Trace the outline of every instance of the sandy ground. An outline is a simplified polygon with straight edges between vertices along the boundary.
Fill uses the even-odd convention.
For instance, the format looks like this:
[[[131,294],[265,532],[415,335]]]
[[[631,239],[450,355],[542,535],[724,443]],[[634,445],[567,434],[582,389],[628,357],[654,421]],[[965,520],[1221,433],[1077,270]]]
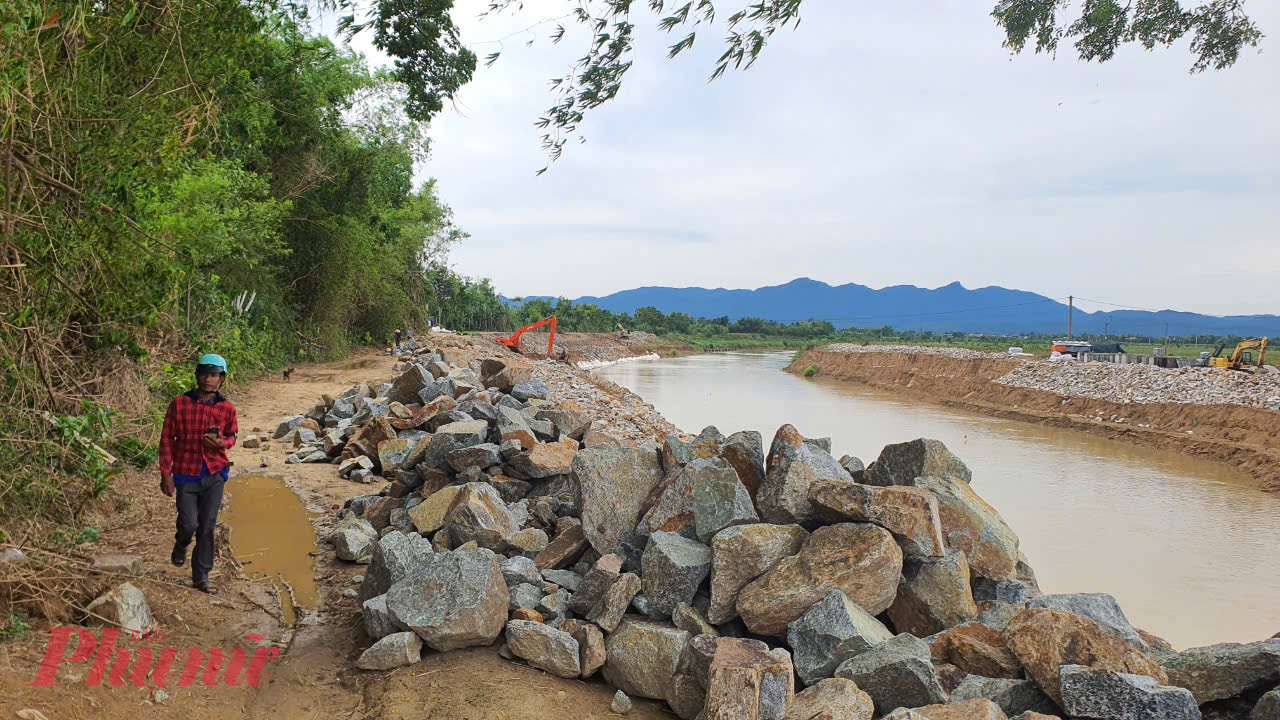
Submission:
[[[821,376],[882,387],[908,397],[1011,419],[1073,429],[1131,443],[1224,462],[1246,473],[1265,490],[1280,492],[1280,439],[1276,434],[1280,413],[1235,405],[1121,404],[1086,398],[1063,398],[1054,393],[1002,385],[992,382],[1014,369],[1020,361],[1009,359],[956,359],[927,354],[835,353],[809,349],[787,368],[796,372],[817,364]]]
[[[173,533],[173,501],[159,493],[156,472],[127,474],[117,480],[113,500],[96,520],[103,539],[82,549],[83,556],[128,551],[145,555],[146,575],[129,580],[143,590],[165,636],[162,641],[120,641],[128,649],[143,647],[255,648],[258,644],[243,639],[248,632],[266,634],[265,644],[283,648],[281,658],[268,664],[267,680],[259,687],[168,687],[168,699],[157,703],[150,687],[84,687],[88,663],[62,665],[56,687],[30,687],[50,637],[47,621],[33,620],[36,629],[27,639],[0,645],[0,718],[14,717],[21,709],[36,709],[52,720],[71,718],[133,719],[138,717],[293,718],[401,718],[491,720],[618,717],[608,710],[614,691],[597,677],[587,681],[564,680],[498,657],[496,646],[444,654],[428,653],[419,664],[376,674],[355,670],[354,661],[369,643],[360,620],[358,602],[341,596],[364,566],[338,561],[324,540],[336,510],[347,497],[377,491],[378,485],[361,485],[340,479],[332,465],[284,465],[280,446],[260,450],[234,449],[231,457],[238,471],[256,471],[264,455],[271,463],[266,472],[280,476],[306,504],[321,542],[313,560],[321,604],[291,628],[283,623],[274,587],[249,579],[223,546],[213,574],[222,591],[216,598],[189,589],[189,569],[172,567],[167,560]],[[228,389],[245,433],[257,427],[270,433],[281,417],[315,405],[321,393],[338,393],[356,383],[389,379],[394,359],[368,351],[338,362],[298,367],[288,384],[277,376]],[[462,350],[490,351],[487,338],[449,337],[437,342]],[[630,718],[670,718],[659,704],[636,700]],[[85,584],[96,590],[108,588],[124,579],[90,575]],[[236,478],[228,482],[226,503],[235,504]]]

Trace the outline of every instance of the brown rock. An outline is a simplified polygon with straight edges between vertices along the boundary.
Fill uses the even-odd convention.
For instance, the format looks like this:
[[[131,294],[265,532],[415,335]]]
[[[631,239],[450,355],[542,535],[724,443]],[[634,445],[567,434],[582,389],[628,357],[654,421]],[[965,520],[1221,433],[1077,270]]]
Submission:
[[[705,707],[705,720],[784,720],[788,706],[794,694],[794,673],[790,659],[785,650],[763,651],[753,641],[723,637],[717,641],[716,652],[710,667]]]
[[[385,496],[371,503],[365,510],[363,517],[372,525],[374,529],[380,531],[390,524],[390,515],[392,510],[404,507],[406,500],[402,497]]]
[[[644,504],[648,509],[640,520],[643,534],[650,535],[656,532],[675,532],[692,538],[695,519],[693,505],[693,474],[688,467],[682,467],[669,475],[652,491]]]
[[[602,431],[590,430],[584,434],[583,443],[584,447],[593,448],[602,448],[609,447],[618,448],[622,447],[621,442],[614,437]]]
[[[511,613],[510,619],[515,620],[521,620],[541,623],[545,622],[544,616],[539,612],[533,609],[519,608]]]
[[[408,511],[410,517],[419,533],[434,533],[445,525],[445,520],[453,509],[464,486],[448,486],[432,494],[425,500]]]
[[[783,559],[771,570],[745,587],[738,596],[737,609],[749,629],[756,634],[779,637],[785,635],[788,624],[834,589],[842,590],[849,599],[873,615],[883,612],[893,603],[902,570],[902,551],[887,530],[870,524],[839,524],[820,528],[811,535],[797,555]]]
[[[997,704],[987,699],[973,699],[955,703],[931,705],[910,709],[901,708],[885,716],[883,720],[906,720],[910,718],[919,718],[923,720],[1007,720],[1007,717]]]
[[[604,665],[606,658],[606,651],[603,633],[598,626],[588,623],[581,623],[572,634],[579,644],[581,673],[579,677],[586,678],[591,677]]]
[[[530,478],[539,479],[569,473],[577,450],[577,442],[566,437],[558,442],[535,444],[528,452],[519,454],[508,461],[509,465]],[[504,433],[504,440],[508,439]]]
[[[577,524],[572,526],[556,535],[549,545],[535,556],[534,563],[541,570],[562,568],[572,563],[587,546],[587,541],[581,525]]]
[[[1169,685],[1165,671],[1149,656],[1085,617],[1057,610],[1034,608],[1024,610],[1015,617],[1003,631],[1003,638],[1010,651],[1016,656],[1027,672],[1056,703],[1062,704],[1059,680],[1059,668],[1063,665],[1080,665],[1123,673],[1145,675],[1153,678],[1161,685]]]
[[[1156,650],[1171,653],[1176,651],[1170,643],[1162,638],[1146,631],[1135,628],[1139,637],[1151,647]]]
[[[897,631],[925,637],[974,618],[978,612],[970,584],[970,571],[963,552],[949,549],[945,557],[906,561],[902,581],[888,614]]]
[[[495,489],[486,483],[477,482],[463,485],[445,521],[451,543],[456,547],[474,541],[480,546],[497,551],[505,549],[505,540],[517,531],[512,517]]]
[[[872,720],[874,713],[874,707],[870,696],[857,687],[853,681],[841,678],[827,678],[799,693],[794,698],[787,711],[786,720]]]
[[[378,458],[378,447],[381,442],[396,438],[396,432],[385,416],[378,415],[374,417],[351,437],[343,453],[349,451],[352,456],[363,455],[373,458]]]
[[[414,469],[422,485],[418,493],[425,498],[430,497],[435,493],[448,486],[450,479],[447,473],[443,470],[438,468],[430,467],[424,464],[420,464]]]
[[[994,580],[1003,580],[1016,578],[1019,553],[1017,536],[1008,526],[998,512],[975,493],[968,483],[956,477],[920,477],[913,480],[913,485],[933,492],[937,499],[944,538],[948,547],[963,551],[970,566],[978,575]]]
[[[935,661],[949,663],[958,667],[965,672],[986,677],[1016,679],[1021,677],[1021,664],[1008,648],[1000,631],[980,623],[970,622],[949,629],[939,634],[930,648]]]
[[[435,398],[427,404],[410,409],[408,418],[398,418],[389,420],[390,426],[397,430],[415,429],[427,424],[438,413],[454,409],[456,402],[453,398],[446,395]]]
[[[775,525],[762,523],[727,528],[716,534],[712,539],[711,601],[707,619],[714,624],[724,623],[737,615],[736,604],[741,589],[767,571],[784,558],[797,554],[810,533],[798,525]]]
[[[950,663],[939,663],[935,661],[934,664],[935,674],[942,689],[948,695],[956,690],[970,674],[962,669]]]
[[[913,487],[881,487],[831,480],[816,480],[809,486],[809,498],[821,515],[843,522],[868,522],[889,530],[899,542],[906,556],[915,558],[940,557],[945,553],[937,499],[930,491]]]

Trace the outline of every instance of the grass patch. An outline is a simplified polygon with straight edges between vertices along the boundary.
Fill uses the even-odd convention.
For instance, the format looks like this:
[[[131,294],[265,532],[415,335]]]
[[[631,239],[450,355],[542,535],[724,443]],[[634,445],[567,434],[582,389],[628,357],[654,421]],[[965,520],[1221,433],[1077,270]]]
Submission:
[[[0,621],[0,642],[8,642],[25,638],[30,632],[27,613],[23,610],[13,609]]]
[[[815,364],[816,365],[811,365],[805,368],[802,373],[804,377],[812,377],[816,375],[819,371],[819,367]]]

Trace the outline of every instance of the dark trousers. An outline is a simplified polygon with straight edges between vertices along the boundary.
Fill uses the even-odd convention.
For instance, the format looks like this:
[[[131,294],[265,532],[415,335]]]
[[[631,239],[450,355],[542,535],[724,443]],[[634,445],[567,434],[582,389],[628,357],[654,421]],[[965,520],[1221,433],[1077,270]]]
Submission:
[[[222,499],[225,480],[219,473],[203,477],[200,481],[176,484],[177,528],[174,545],[185,550],[194,536],[196,541],[194,553],[191,558],[192,579],[194,584],[206,583],[213,564],[215,545],[215,527]]]

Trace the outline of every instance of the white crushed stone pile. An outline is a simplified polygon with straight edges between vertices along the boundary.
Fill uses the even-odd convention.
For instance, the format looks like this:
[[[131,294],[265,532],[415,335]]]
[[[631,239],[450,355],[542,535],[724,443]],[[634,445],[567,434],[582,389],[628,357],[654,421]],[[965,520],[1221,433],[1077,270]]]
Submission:
[[[1066,397],[1080,397],[1104,400],[1121,404],[1144,403],[1215,405],[1236,405],[1280,411],[1280,375],[1243,373],[1217,368],[1191,368],[1167,369],[1144,365],[1117,365],[1100,363],[1050,362],[1028,361],[994,382],[1004,385],[1051,392]]]
[[[593,418],[592,430],[604,432],[629,445],[647,442],[660,442],[669,434],[685,437],[683,433],[668,421],[650,404],[645,402],[637,395],[609,381],[592,376],[589,372],[549,360],[534,362],[533,377],[545,383],[558,403],[567,406],[575,406]]]
[[[957,359],[1006,359],[1010,357],[1005,353],[989,353],[962,348],[934,346],[857,344],[847,343],[835,343],[824,346],[823,351],[848,354],[859,353],[925,354],[935,355]]]

